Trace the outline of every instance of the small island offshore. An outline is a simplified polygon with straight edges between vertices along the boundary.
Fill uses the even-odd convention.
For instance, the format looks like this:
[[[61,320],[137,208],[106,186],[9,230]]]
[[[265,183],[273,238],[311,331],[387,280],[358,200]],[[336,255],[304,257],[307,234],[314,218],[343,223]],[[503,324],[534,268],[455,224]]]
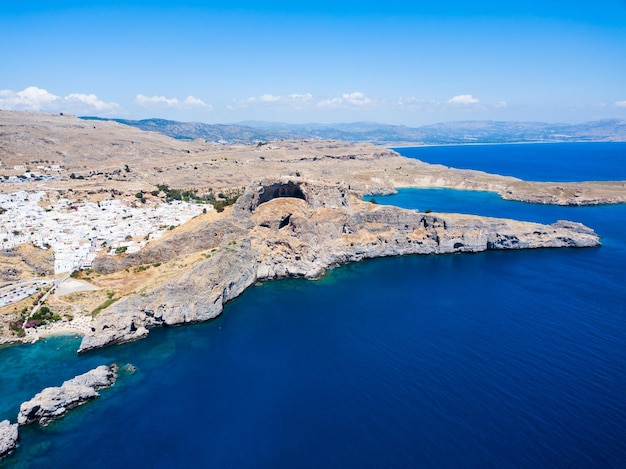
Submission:
[[[545,224],[470,215],[419,212],[363,201],[366,195],[390,194],[401,188],[449,188],[495,192],[505,199],[547,204],[576,205],[626,203],[625,182],[542,183],[424,163],[371,144],[312,140],[264,142],[248,145],[224,145],[201,140],[183,141],[109,121],[85,121],[72,116],[0,110],[1,141],[0,216],[2,220],[0,267],[0,343],[31,342],[49,334],[77,333],[83,336],[80,351],[141,339],[154,327],[206,321],[219,315],[226,303],[257,282],[290,277],[318,278],[335,266],[370,258],[416,254],[474,253],[488,250],[599,246],[600,240],[593,228],[566,221]],[[15,445],[18,427],[7,421],[0,423],[0,433]],[[0,451],[7,455],[12,445],[8,443]]]

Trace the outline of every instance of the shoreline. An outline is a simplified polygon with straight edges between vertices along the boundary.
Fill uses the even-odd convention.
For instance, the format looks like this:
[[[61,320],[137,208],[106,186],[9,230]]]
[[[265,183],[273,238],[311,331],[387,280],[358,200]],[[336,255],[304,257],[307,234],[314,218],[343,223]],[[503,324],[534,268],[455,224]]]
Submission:
[[[396,148],[409,148],[432,147],[472,146],[484,146],[507,145],[525,145],[548,144],[563,144],[570,143],[575,144],[596,143],[608,143],[606,144],[622,143],[626,144],[626,141],[604,140],[575,140],[555,141],[551,140],[549,141],[531,141],[509,142],[476,142],[454,143],[429,143],[409,142],[405,144],[401,143],[390,145],[379,145],[390,150],[394,150]]]
[[[53,336],[71,335],[75,335],[83,337],[91,331],[91,319],[86,316],[75,318],[71,321],[58,321],[35,328],[29,328],[23,338],[21,343],[33,343],[42,338]]]

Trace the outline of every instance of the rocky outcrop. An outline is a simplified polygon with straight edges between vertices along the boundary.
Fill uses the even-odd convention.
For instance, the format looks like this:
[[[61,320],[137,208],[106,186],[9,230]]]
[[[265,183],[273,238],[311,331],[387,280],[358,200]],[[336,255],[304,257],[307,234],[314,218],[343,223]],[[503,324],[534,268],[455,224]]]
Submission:
[[[444,254],[474,252],[496,249],[524,249],[558,247],[589,247],[599,245],[599,238],[592,230],[578,223],[560,222],[549,225],[467,215],[425,213],[363,202],[345,186],[320,184],[294,179],[261,182],[249,186],[228,216],[230,225],[238,229],[209,252],[202,259],[173,279],[140,294],[126,297],[98,315],[94,320],[92,332],[84,337],[80,347],[82,351],[110,344],[131,341],[145,336],[151,327],[203,321],[219,315],[225,303],[259,280],[292,277],[318,278],[330,267],[369,258],[415,254]],[[201,225],[183,236],[186,241],[194,238],[198,251],[211,244],[204,238],[215,239],[215,229],[208,225]],[[185,249],[194,249],[189,243]]]
[[[138,252],[121,256],[103,256],[94,260],[93,269],[100,273],[111,273],[134,266],[159,262],[166,262],[178,256],[183,256],[200,251],[215,248],[224,243],[228,243],[234,239],[240,239],[250,227],[245,225],[246,219],[232,217],[203,223],[196,230],[183,232],[155,244],[150,244]]]
[[[9,454],[17,446],[18,438],[18,424],[11,424],[8,420],[0,421],[0,459]]]
[[[345,207],[349,205],[349,200],[350,195],[355,196],[357,193],[351,193],[348,188],[343,185],[332,186],[299,179],[294,180],[289,179],[285,180],[268,180],[255,184],[250,185],[244,193],[238,200],[236,206],[239,211],[246,211],[252,213],[261,205],[275,199],[281,198],[298,199],[304,200],[308,206],[314,209],[329,207]]]
[[[277,217],[272,225],[265,215],[271,210],[259,210],[254,216],[263,220],[253,231],[253,240],[258,267],[257,272],[259,280],[289,276],[320,277],[328,267],[369,258],[415,254],[443,254],[484,251],[490,249],[523,249],[557,247],[582,247],[597,246],[598,238],[592,231],[582,225],[563,222],[547,225],[466,215],[444,214],[427,214],[388,207],[364,206],[355,212],[334,211],[331,216],[319,216],[302,206],[300,211],[290,207],[288,214]],[[275,230],[276,223],[288,216],[289,220],[282,228]]]
[[[236,297],[256,281],[256,262],[253,256],[249,239],[238,242],[233,240],[208,255],[205,260],[196,264],[176,278],[149,292],[124,298],[97,316],[93,322],[92,333],[84,336],[79,351],[83,351],[115,343],[124,343],[142,338],[148,334],[148,329],[153,327],[205,321],[213,318],[220,314],[226,302]]]
[[[103,388],[112,386],[115,382],[117,365],[102,365],[86,373],[64,382],[62,386],[46,388],[31,399],[21,405],[17,420],[19,425],[26,425],[37,421],[40,425],[45,425],[54,419],[61,417],[68,411],[86,402],[99,396],[97,390]]]

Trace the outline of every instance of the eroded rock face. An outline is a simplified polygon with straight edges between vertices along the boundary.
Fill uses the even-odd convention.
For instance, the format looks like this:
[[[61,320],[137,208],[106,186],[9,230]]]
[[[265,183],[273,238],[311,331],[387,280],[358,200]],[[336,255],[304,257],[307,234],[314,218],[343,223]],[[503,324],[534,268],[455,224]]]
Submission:
[[[0,421],[0,459],[9,454],[16,447],[18,440],[18,424],[11,424],[8,420]]]
[[[176,278],[161,287],[149,292],[124,298],[97,316],[92,323],[93,333],[85,336],[81,342],[80,351],[91,349],[114,343],[128,342],[142,338],[148,334],[148,329],[153,327],[205,321],[213,318],[220,314],[226,302],[236,297],[256,281],[256,262],[253,256],[249,240],[233,241],[225,243],[205,260],[196,264]]]
[[[61,417],[68,411],[86,402],[99,396],[97,390],[115,384],[117,365],[102,365],[86,373],[64,382],[62,386],[46,388],[31,399],[21,405],[17,420],[19,425],[24,425],[36,422],[45,426],[50,421]]]
[[[599,238],[592,230],[578,223],[560,222],[549,225],[467,215],[425,213],[363,202],[345,186],[319,184],[297,180],[279,181],[252,184],[239,199],[228,220],[220,221],[236,228],[205,258],[166,284],[119,301],[96,317],[92,333],[84,337],[80,347],[81,351],[110,344],[131,341],[145,336],[151,327],[207,320],[220,314],[225,303],[259,280],[292,277],[318,278],[329,268],[345,263],[376,257],[416,254],[441,254],[485,251],[489,249],[522,249],[556,247],[589,247],[599,245]],[[211,245],[205,238],[215,239],[215,228],[204,225],[185,235],[185,239],[194,239],[198,246]]]
[[[349,205],[349,197],[357,194],[352,192],[344,185],[338,185],[332,186],[299,179],[293,180],[288,179],[284,180],[268,180],[251,184],[237,201],[236,210],[252,213],[261,205],[275,199],[281,198],[300,199],[305,201],[309,207],[316,209],[326,207],[345,207]]]

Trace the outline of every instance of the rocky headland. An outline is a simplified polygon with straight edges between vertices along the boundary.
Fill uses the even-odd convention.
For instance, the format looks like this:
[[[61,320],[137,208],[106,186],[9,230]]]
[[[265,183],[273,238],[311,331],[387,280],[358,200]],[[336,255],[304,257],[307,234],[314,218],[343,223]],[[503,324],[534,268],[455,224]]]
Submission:
[[[100,366],[74,378],[66,381],[59,387],[49,387],[36,394],[32,399],[21,404],[17,420],[18,425],[25,425],[35,422],[45,426],[52,420],[62,417],[66,412],[100,396],[96,390],[112,386],[116,381],[117,364]]]
[[[19,426],[28,425],[35,422],[45,426],[53,420],[60,418],[69,411],[99,396],[97,390],[111,386],[116,382],[118,368],[116,364],[100,366],[64,382],[61,386],[46,388],[29,400],[21,404],[16,423],[12,424],[9,420],[0,421],[0,460],[9,454],[17,447],[19,436]],[[125,365],[129,368],[133,365]]]
[[[537,183],[470,170],[458,170],[406,158],[390,150],[367,144],[309,140],[223,146],[206,140],[181,141],[111,122],[85,121],[70,116],[0,111],[0,159],[5,173],[0,181],[0,192],[45,191],[44,207],[64,198],[73,202],[121,199],[130,204],[163,204],[168,198],[164,186],[195,194],[215,193],[220,201],[238,196],[237,203],[221,212],[209,210],[133,253],[99,256],[93,263],[93,271],[82,277],[98,287],[95,291],[73,293],[55,300],[81,321],[82,340],[79,351],[146,338],[151,328],[205,321],[220,315],[226,303],[257,282],[288,277],[319,278],[329,269],[345,263],[386,256],[474,253],[490,250],[599,246],[599,237],[593,230],[578,223],[558,221],[550,225],[469,215],[418,212],[363,201],[365,194],[388,194],[405,187],[437,187],[498,192],[503,198],[539,203],[578,205],[626,202],[626,182]],[[116,365],[102,366],[62,383],[61,387],[47,388],[21,405],[16,424],[0,421],[0,458],[11,452],[18,442],[18,426],[38,422],[43,425],[99,395],[97,390],[115,383]],[[11,282],[35,275],[46,276],[51,264],[46,250],[36,251],[38,262],[24,249],[10,255],[2,274]],[[0,339],[31,340],[41,333],[63,332],[65,325],[52,324],[20,339],[0,327]],[[40,166],[60,169],[52,177],[35,180],[17,173]],[[17,315],[16,310],[1,314],[0,325]],[[23,253],[20,263],[16,253]]]
[[[468,215],[424,213],[387,206],[382,206],[362,201],[359,194],[340,184],[331,185],[294,178],[256,182],[247,188],[234,207],[218,220],[197,223],[194,228],[134,254],[98,258],[93,269],[105,275],[151,262],[166,262],[196,253],[195,262],[174,278],[165,279],[124,298],[96,316],[90,333],[83,338],[79,351],[135,340],[146,336],[153,327],[203,321],[221,314],[224,304],[258,281],[289,277],[319,278],[328,268],[369,258],[415,254],[437,254],[470,253],[496,249],[523,249],[557,247],[590,247],[599,245],[599,238],[592,230],[580,224],[562,221],[549,225]]]
[[[589,228],[566,222],[544,225],[466,215],[422,213],[363,202],[364,194],[390,194],[403,187],[433,187],[498,192],[503,198],[537,203],[573,205],[626,203],[626,182],[537,183],[470,170],[459,170],[406,158],[393,151],[370,144],[313,140],[262,142],[252,145],[223,145],[205,140],[182,141],[113,122],[83,120],[70,116],[0,110],[0,158],[5,177],[0,182],[0,191],[45,191],[41,204],[46,210],[61,200],[76,202],[122,201],[130,206],[165,204],[171,194],[164,187],[200,196],[210,194],[221,202],[240,196],[235,206],[220,213],[207,205],[207,212],[151,241],[138,252],[99,256],[93,263],[93,270],[81,277],[97,286],[99,290],[56,298],[54,308],[85,323],[82,350],[144,337],[152,327],[207,320],[220,313],[224,304],[258,281],[294,276],[316,278],[334,266],[367,258],[413,254],[445,254],[488,250],[598,245],[598,237]],[[62,332],[61,324],[52,324],[19,337],[10,331],[10,324],[19,320],[20,309],[14,304],[6,311],[0,311],[0,341],[27,341],[48,333]],[[42,271],[47,263],[15,263],[15,255],[8,260],[5,275],[16,281]],[[58,172],[44,172],[48,179],[18,178],[18,169],[58,168]]]

